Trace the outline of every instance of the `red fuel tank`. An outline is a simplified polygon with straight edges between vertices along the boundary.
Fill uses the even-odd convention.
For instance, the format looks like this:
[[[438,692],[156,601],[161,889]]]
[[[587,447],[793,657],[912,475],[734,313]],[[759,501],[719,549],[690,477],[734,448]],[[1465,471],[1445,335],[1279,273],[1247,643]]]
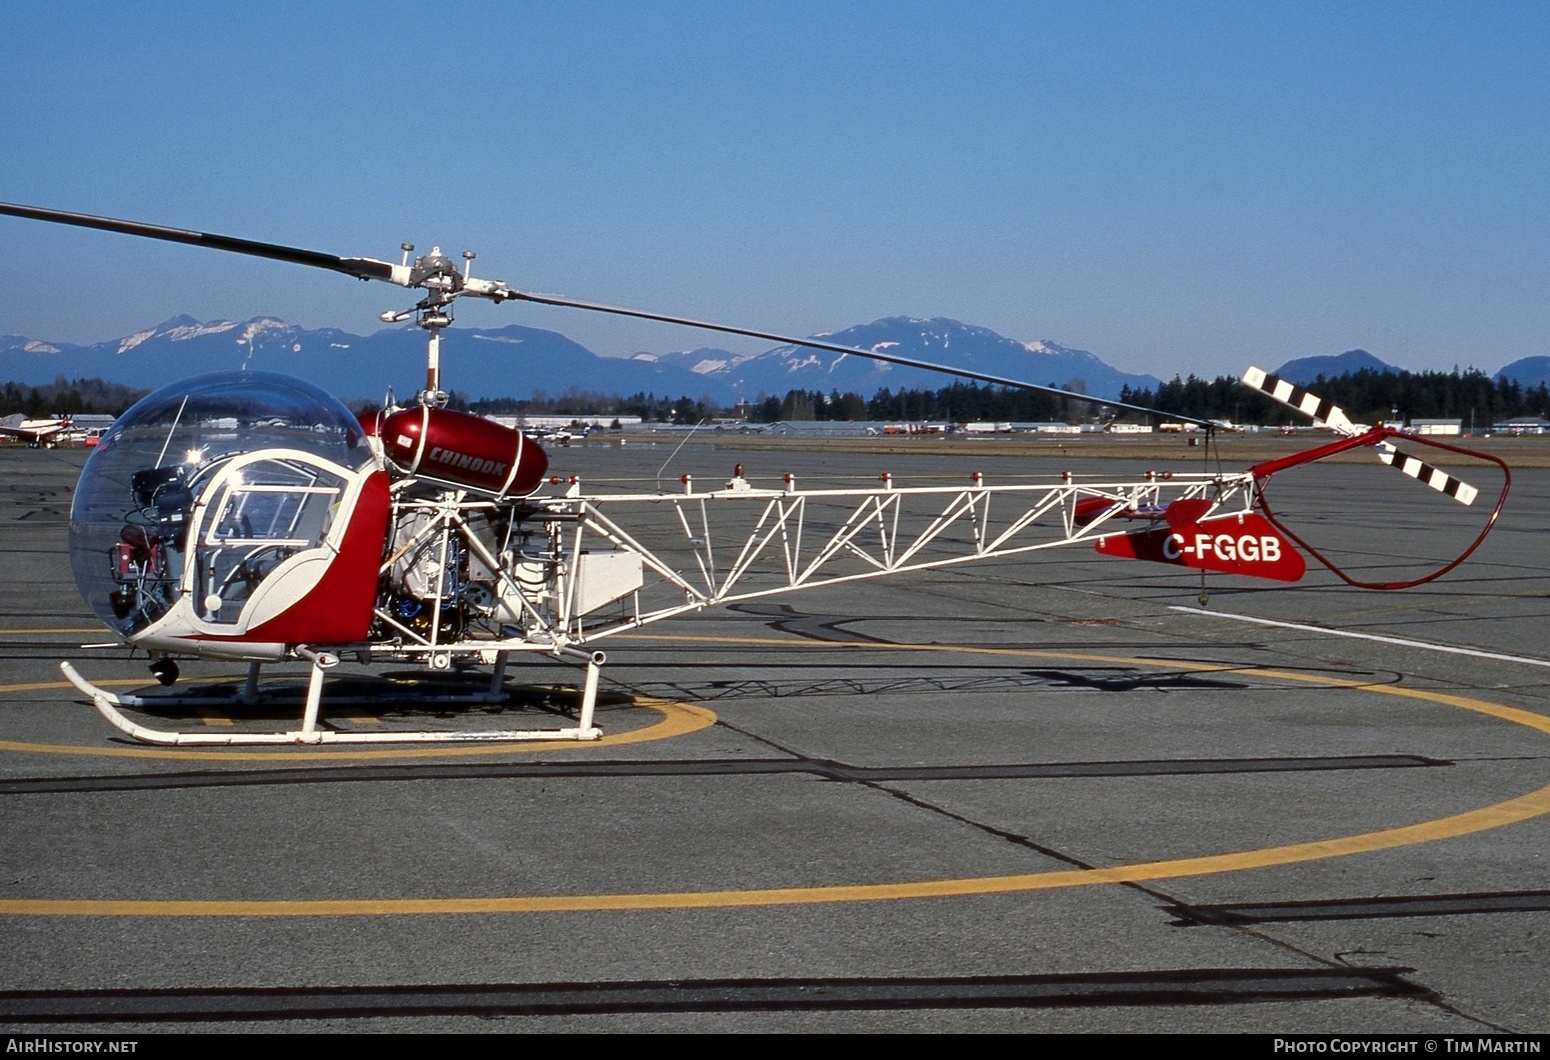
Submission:
[[[471,414],[422,406],[403,409],[384,416],[380,414],[360,417],[369,434],[378,435],[388,458],[401,468],[420,477],[476,490],[499,497],[528,495],[539,486],[548,467],[547,455],[539,445],[515,430]]]

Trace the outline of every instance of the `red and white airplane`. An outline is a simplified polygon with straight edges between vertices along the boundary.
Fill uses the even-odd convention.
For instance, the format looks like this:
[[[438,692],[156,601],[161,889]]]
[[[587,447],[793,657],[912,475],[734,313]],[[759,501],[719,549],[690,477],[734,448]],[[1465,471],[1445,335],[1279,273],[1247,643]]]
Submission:
[[[52,448],[75,428],[72,421],[67,418],[42,419],[36,418],[26,418],[19,413],[0,419],[0,436],[23,439],[33,448]]]
[[[1497,458],[1407,434],[1404,442],[1467,454],[1501,466],[1502,490],[1476,538],[1452,563],[1409,581],[1356,580],[1285,525],[1265,497],[1272,475],[1347,451],[1372,448],[1377,458],[1466,507],[1476,501],[1477,489],[1392,446],[1394,427],[1364,427],[1296,386],[1251,368],[1244,383],[1330,427],[1341,439],[1237,472],[1161,473],[1126,481],[1064,475],[1000,484],[969,474],[957,485],[905,487],[888,478],[850,489],[807,489],[790,477],[757,485],[738,469],[708,490],[684,475],[673,488],[589,494],[578,480],[549,475],[545,451],[518,431],[448,408],[440,377],[440,337],[458,297],[526,301],[633,317],[814,348],[1089,401],[1085,395],[870,350],[520,291],[471,275],[471,253],[460,270],[438,251],[396,264],[36,207],[0,204],[2,214],[203,246],[319,268],[423,291],[415,307],[381,315],[388,322],[413,319],[429,336],[426,385],[412,403],[358,418],[325,391],[296,378],[264,372],[219,372],[169,386],[142,399],[106,432],[82,471],[71,510],[70,551],[76,579],[89,605],[121,642],[149,653],[157,680],[172,685],[180,657],[247,662],[249,679],[235,702],[256,702],[260,666],[292,659],[311,664],[300,729],[285,732],[159,731],[132,721],[122,710],[167,700],[108,693],[64,663],[61,668],[113,725],[139,741],[177,745],[347,742],[592,739],[603,638],[675,616],[778,594],[1075,545],[1108,555],[1289,583],[1304,575],[1306,553],[1355,586],[1404,589],[1447,573],[1478,547],[1503,509],[1511,476]],[[324,675],[341,661],[419,663],[434,671],[472,663],[493,667],[490,684],[473,701],[501,701],[508,660],[525,654],[583,665],[587,673],[574,726],[492,731],[350,731],[319,723]],[[1210,433],[1214,423],[1173,415]]]

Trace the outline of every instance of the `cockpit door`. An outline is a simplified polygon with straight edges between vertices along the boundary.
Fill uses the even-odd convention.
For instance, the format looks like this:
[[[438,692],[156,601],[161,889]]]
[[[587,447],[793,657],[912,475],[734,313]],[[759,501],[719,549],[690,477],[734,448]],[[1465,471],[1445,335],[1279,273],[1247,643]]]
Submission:
[[[213,638],[262,636],[289,643],[363,639],[369,623],[386,528],[387,494],[385,476],[376,471],[355,472],[299,451],[265,450],[235,458],[219,469],[201,491],[188,527],[193,556],[184,571],[184,598],[192,609],[195,628]],[[349,542],[348,591],[340,598],[340,573],[331,574]],[[313,599],[325,582],[333,582],[327,601]],[[355,517],[363,495],[367,496],[363,523]],[[339,611],[349,611],[352,619],[341,624]]]

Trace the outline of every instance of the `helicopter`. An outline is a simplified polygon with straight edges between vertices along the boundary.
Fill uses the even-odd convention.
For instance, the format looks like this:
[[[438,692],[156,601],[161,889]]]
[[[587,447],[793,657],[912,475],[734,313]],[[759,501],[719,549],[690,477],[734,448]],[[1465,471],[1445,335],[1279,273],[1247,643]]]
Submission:
[[[473,274],[471,252],[459,267],[439,249],[393,263],[53,209],[0,203],[0,214],[275,259],[423,292],[411,309],[381,313],[386,324],[412,320],[428,334],[425,385],[412,400],[358,416],[318,386],[289,376],[253,371],[211,373],[165,387],[135,403],[102,437],[82,471],[70,513],[70,553],[74,576],[90,608],[121,643],[149,653],[151,674],[165,686],[177,682],[179,658],[247,663],[242,691],[220,703],[257,704],[261,666],[295,660],[310,665],[299,728],[285,732],[175,731],[144,727],[122,711],[167,699],[107,692],[63,661],[60,669],[114,727],[139,742],[173,746],[598,739],[595,711],[606,637],[687,613],[807,589],[1078,545],[1106,555],[1281,582],[1301,579],[1308,554],[1355,587],[1398,590],[1433,580],[1458,566],[1484,541],[1505,506],[1511,475],[1500,459],[1382,425],[1364,426],[1301,387],[1251,367],[1243,382],[1340,436],[1334,441],[1237,472],[1153,473],[1125,482],[1062,475],[1045,482],[989,483],[977,471],[959,485],[904,487],[885,474],[874,486],[806,489],[789,473],[775,487],[754,485],[737,465],[728,481],[705,488],[685,474],[669,489],[591,494],[576,477],[551,476],[543,446],[519,430],[449,408],[441,374],[441,341],[457,300],[520,301],[630,317],[827,351],[1086,401],[1087,395],[884,352],[520,290]],[[1265,487],[1274,474],[1359,448],[1463,506],[1476,502],[1476,488],[1395,447],[1394,437],[1499,464],[1503,487],[1479,534],[1451,564],[1408,581],[1368,582],[1351,576],[1285,525],[1269,504]],[[322,720],[324,676],[342,662],[412,662],[437,672],[476,664],[492,668],[487,690],[429,700],[501,703],[508,662],[525,654],[573,664],[585,670],[575,725],[478,731],[350,732]],[[1169,414],[1211,435],[1217,423]],[[1109,407],[1155,415],[1144,406],[1106,400]]]

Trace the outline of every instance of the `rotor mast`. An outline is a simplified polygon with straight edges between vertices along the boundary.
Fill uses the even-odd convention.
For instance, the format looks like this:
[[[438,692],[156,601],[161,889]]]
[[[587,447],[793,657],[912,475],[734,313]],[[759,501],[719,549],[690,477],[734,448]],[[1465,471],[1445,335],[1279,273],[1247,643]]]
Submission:
[[[477,286],[470,288],[472,262],[476,256],[472,251],[463,251],[464,268],[461,274],[439,247],[433,247],[430,253],[410,261],[415,245],[402,243],[403,261],[394,273],[403,273],[403,285],[423,289],[427,294],[412,309],[399,312],[387,311],[380,315],[383,322],[396,323],[415,315],[417,325],[428,332],[426,380],[425,387],[416,397],[417,403],[430,407],[445,407],[449,397],[440,384],[441,332],[453,323],[452,302],[463,293],[483,293]]]

